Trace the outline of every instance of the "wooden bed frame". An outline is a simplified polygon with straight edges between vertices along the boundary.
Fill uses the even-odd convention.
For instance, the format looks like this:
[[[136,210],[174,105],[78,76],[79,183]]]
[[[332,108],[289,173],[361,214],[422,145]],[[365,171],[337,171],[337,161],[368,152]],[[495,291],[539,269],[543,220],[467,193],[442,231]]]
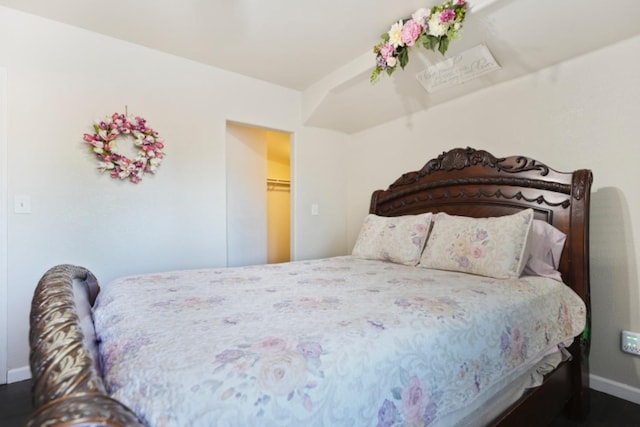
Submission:
[[[514,213],[527,208],[534,208],[536,218],[549,222],[568,235],[559,268],[565,283],[581,296],[587,307],[587,326],[584,333],[570,346],[572,358],[547,375],[542,385],[529,391],[490,424],[494,426],[546,426],[564,409],[574,419],[584,419],[589,409],[588,355],[590,343],[589,238],[589,206],[592,172],[584,169],[568,173],[557,172],[540,162],[523,156],[497,158],[486,151],[458,148],[447,152],[430,161],[420,170],[404,174],[385,190],[374,191],[371,200],[370,213],[386,216],[413,214],[430,211],[478,217],[499,216]],[[133,412],[106,394],[97,360],[97,345],[91,317],[91,307],[99,291],[98,281],[86,268],[62,264],[50,269],[39,282],[32,300],[30,337],[34,411],[27,422],[28,426],[142,426]]]

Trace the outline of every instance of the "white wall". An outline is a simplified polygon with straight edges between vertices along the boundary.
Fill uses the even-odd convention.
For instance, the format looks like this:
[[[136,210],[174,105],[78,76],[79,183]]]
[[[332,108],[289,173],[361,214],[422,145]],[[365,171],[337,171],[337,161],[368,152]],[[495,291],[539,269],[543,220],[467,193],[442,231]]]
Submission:
[[[550,167],[563,171],[589,167],[594,175],[591,211],[591,282],[593,314],[591,372],[598,376],[634,387],[640,387],[640,358],[620,352],[620,330],[625,329],[640,331],[640,298],[638,272],[640,261],[640,194],[638,187],[640,180],[639,156],[640,114],[640,36],[604,49],[560,64],[540,72],[353,135],[348,156],[351,167],[348,177],[348,210],[349,246],[353,245],[361,222],[368,209],[368,200],[359,196],[380,188],[384,188],[403,172],[420,169],[428,160],[451,148],[469,146],[488,150],[498,156],[520,154],[545,161]]]
[[[326,209],[326,215],[311,218],[307,209],[296,215],[294,229],[297,239],[295,256],[306,257],[345,253],[346,247],[345,231],[343,175],[331,156],[339,153],[347,140],[346,135],[300,126],[300,93],[287,89],[54,22],[0,7],[0,66],[7,69],[7,102],[8,188],[2,199],[12,202],[15,195],[31,196],[32,214],[16,214],[9,208],[7,243],[7,301],[0,302],[8,314],[8,370],[16,372],[28,364],[28,316],[33,289],[44,271],[58,263],[74,263],[91,268],[103,284],[120,275],[183,268],[224,265],[226,261],[226,186],[225,141],[227,120],[295,132],[297,166],[293,180],[297,183],[292,202],[307,206],[309,198],[331,201],[336,210]],[[140,184],[116,181],[96,171],[96,164],[82,140],[83,133],[91,132],[92,120],[124,110],[126,104],[130,113],[142,116],[166,140],[166,157],[156,176],[144,178]],[[332,174],[316,175],[330,166],[336,167]]]
[[[351,252],[351,247],[347,247],[346,216],[346,207],[347,201],[346,190],[347,184],[346,180],[347,170],[352,165],[344,154],[349,138],[342,133],[307,127],[294,134],[292,146],[292,190],[296,196],[292,201],[294,235],[292,245],[295,259],[311,259],[326,256],[336,256]],[[318,205],[318,215],[311,215],[312,204]],[[358,195],[368,200],[369,195]],[[299,228],[307,231],[299,234]]]

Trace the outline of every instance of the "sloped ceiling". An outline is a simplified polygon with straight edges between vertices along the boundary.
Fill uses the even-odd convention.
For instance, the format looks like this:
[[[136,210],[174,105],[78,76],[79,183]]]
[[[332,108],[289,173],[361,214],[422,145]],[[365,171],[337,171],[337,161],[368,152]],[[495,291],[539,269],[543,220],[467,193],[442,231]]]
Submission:
[[[171,2],[152,0],[0,0],[0,5],[86,29],[300,91],[303,96],[303,117],[305,124],[351,133],[428,108],[501,82],[521,76],[630,37],[640,33],[640,0],[620,0],[613,2],[586,0],[468,0],[470,8],[461,39],[452,42],[446,56],[452,57],[480,44],[485,44],[492,52],[501,69],[455,87],[428,94],[415,79],[415,73],[444,59],[441,55],[414,48],[408,66],[389,77],[383,76],[377,84],[371,84],[368,79],[375,63],[371,48],[394,21],[410,16],[416,9],[442,3],[435,0],[401,0],[374,2],[367,0],[325,0],[311,3],[298,0],[183,0]]]

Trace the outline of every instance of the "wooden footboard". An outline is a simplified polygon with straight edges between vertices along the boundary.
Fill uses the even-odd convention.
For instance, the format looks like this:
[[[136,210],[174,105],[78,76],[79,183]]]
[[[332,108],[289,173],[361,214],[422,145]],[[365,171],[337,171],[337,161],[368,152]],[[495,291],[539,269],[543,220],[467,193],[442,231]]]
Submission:
[[[70,265],[60,265],[49,270],[41,279],[35,291],[31,309],[30,323],[30,335],[33,402],[35,410],[26,423],[27,426],[132,426],[143,426],[131,410],[106,395],[98,364],[97,347],[91,314],[91,307],[99,291],[97,280],[87,269]]]

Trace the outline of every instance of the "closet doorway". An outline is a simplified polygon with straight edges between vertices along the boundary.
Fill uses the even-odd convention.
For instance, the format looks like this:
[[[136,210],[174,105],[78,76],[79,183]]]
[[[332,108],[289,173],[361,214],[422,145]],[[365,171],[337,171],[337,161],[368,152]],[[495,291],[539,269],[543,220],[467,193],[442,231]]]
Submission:
[[[226,129],[227,216],[227,266],[234,266],[285,262],[290,260],[291,222],[291,133],[269,129],[228,121]]]

